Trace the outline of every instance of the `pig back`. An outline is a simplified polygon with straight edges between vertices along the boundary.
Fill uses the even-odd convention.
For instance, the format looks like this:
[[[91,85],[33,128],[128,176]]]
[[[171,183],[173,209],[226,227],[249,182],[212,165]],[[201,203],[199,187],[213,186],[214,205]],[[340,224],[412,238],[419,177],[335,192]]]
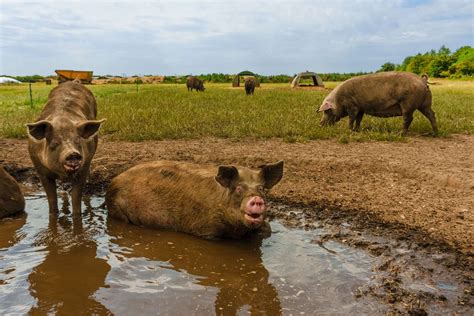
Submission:
[[[404,111],[412,111],[426,104],[425,100],[431,95],[429,89],[420,77],[414,74],[405,72],[384,72],[373,74],[352,78],[341,84],[333,95],[337,105],[346,108],[354,106],[368,114],[383,116],[394,116],[402,114],[402,106]]]
[[[48,97],[48,100],[41,114],[38,119],[38,121],[50,118],[55,116],[64,115],[68,117],[72,120],[95,120],[97,115],[97,104],[92,92],[80,83],[72,81],[68,81],[59,85],[51,91]]]
[[[110,216],[138,225],[182,231],[198,235],[212,235],[211,230],[219,229],[219,225],[216,221],[220,213],[219,209],[226,192],[214,181],[215,167],[209,166],[198,166],[191,164],[159,161],[139,165],[128,170],[113,179],[106,194],[106,203]]]

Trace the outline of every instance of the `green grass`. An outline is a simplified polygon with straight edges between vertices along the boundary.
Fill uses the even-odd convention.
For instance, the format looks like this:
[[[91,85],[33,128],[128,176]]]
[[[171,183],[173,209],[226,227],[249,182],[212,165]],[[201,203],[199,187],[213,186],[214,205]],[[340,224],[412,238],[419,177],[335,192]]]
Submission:
[[[328,92],[313,90],[290,89],[288,84],[262,84],[262,88],[256,90],[254,97],[247,97],[242,89],[229,88],[229,84],[208,84],[204,93],[188,93],[184,85],[165,84],[159,85],[139,85],[138,94],[135,85],[108,85],[88,86],[93,92],[97,99],[99,110],[99,118],[108,118],[101,130],[103,135],[107,134],[111,139],[136,141],[170,139],[197,138],[209,136],[234,139],[247,138],[281,138],[288,142],[302,142],[310,140],[334,138],[343,144],[352,141],[379,140],[402,140],[400,133],[403,118],[378,118],[365,116],[362,122],[362,132],[355,133],[348,131],[347,117],[334,126],[326,127],[319,126],[320,114],[315,111]],[[474,82],[440,80],[431,87],[433,94],[433,108],[436,113],[440,130],[440,136],[447,136],[454,133],[472,134],[474,130]],[[36,83],[33,87],[33,107],[30,106],[28,85],[10,86],[0,86],[0,137],[26,138],[25,123],[33,121],[39,114],[52,87]],[[429,122],[421,113],[415,111],[415,117],[410,130],[413,135],[423,135],[432,131]],[[336,87],[337,83],[326,83],[330,88]]]

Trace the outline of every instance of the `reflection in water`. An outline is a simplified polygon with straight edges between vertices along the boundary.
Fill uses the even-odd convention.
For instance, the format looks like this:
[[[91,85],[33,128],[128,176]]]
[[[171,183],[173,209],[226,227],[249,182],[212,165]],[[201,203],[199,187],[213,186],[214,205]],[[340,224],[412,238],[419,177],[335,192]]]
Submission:
[[[363,313],[380,312],[380,308],[367,300],[356,300],[351,293],[354,288],[368,281],[370,276],[371,259],[361,252],[336,244],[328,244],[338,255],[331,254],[310,242],[318,232],[314,231],[289,230],[276,222],[272,222],[273,233],[268,239],[256,236],[247,239],[211,241],[180,233],[153,230],[107,219],[107,211],[96,207],[104,201],[96,197],[85,201],[87,211],[77,218],[70,213],[67,201],[63,201],[63,207],[59,215],[50,217],[46,199],[44,195],[27,199],[26,215],[10,220],[0,221],[0,308],[0,314],[53,314],[66,315],[89,314],[144,315],[216,315],[267,314]]]
[[[263,313],[271,315],[281,315],[281,306],[276,288],[268,281],[269,274],[262,262],[261,251],[262,238],[257,236],[239,241],[231,240],[209,241],[180,233],[168,232],[159,232],[143,228],[139,235],[129,225],[109,218],[108,232],[117,246],[113,251],[120,258],[117,268],[122,271],[115,271],[110,291],[115,295],[122,290],[133,296],[131,292],[140,293],[147,292],[152,294],[155,307],[164,312],[193,310],[192,305],[196,303],[195,312],[209,312],[209,303],[213,300],[204,298],[209,295],[209,288],[213,289],[212,296],[216,295],[214,307],[216,315],[234,315],[237,311],[245,309],[253,313]],[[131,270],[144,269],[156,272],[148,274],[144,279],[134,274],[133,288],[124,286],[125,282],[117,282],[117,278],[126,280],[130,275],[130,264],[135,268]],[[195,285],[193,286],[180,279],[176,272],[178,272]],[[203,301],[210,301],[201,306],[194,301],[199,298]],[[190,306],[184,307],[189,304],[186,299],[193,302]],[[162,293],[158,297],[155,293]],[[136,258],[147,258],[142,260]]]
[[[16,216],[8,218],[0,219],[1,226],[0,233],[0,249],[1,249],[13,246],[19,243],[25,237],[24,233],[19,230],[26,222],[26,217],[27,219],[26,213],[22,213]]]
[[[39,217],[32,214],[24,214],[12,219],[4,219],[0,221],[0,315],[13,314],[23,314],[27,313],[34,302],[34,298],[29,293],[27,279],[33,268],[39,264],[43,259],[45,255],[43,248],[34,246],[34,235],[41,229],[38,221]],[[44,201],[34,200],[28,200],[26,204],[33,208],[43,208]]]
[[[38,242],[46,247],[47,255],[43,262],[35,268],[28,278],[30,283],[30,291],[37,301],[30,314],[43,314],[54,311],[59,314],[73,315],[80,311],[85,314],[104,313],[108,310],[92,298],[94,292],[104,285],[104,281],[110,267],[104,260],[96,258],[97,246],[95,240],[98,235],[103,233],[104,213],[95,214],[89,207],[83,217],[87,224],[83,226],[83,219],[79,216],[50,216],[48,229],[43,231]]]
[[[7,239],[20,241],[7,248],[0,249],[0,276],[2,281],[0,289],[0,314],[17,313],[43,314],[50,313],[73,315],[80,311],[87,314],[99,312],[103,314],[108,311],[91,297],[96,290],[104,284],[104,280],[110,268],[105,261],[96,258],[96,245],[95,240],[98,235],[103,233],[105,226],[104,213],[93,214],[89,205],[83,218],[61,214],[54,216],[49,215],[45,198],[34,197],[27,200],[27,210],[28,218],[14,222],[18,228],[13,233],[12,225],[3,223],[1,227],[0,244],[4,244]],[[87,222],[87,228],[83,227],[83,220]]]

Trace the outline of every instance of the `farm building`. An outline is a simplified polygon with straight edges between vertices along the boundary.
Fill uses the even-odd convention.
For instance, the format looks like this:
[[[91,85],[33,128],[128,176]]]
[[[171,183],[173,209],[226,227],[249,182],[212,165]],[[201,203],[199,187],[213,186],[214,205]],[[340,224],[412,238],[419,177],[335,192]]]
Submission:
[[[319,75],[314,72],[306,71],[300,73],[296,75],[291,84],[292,88],[296,87],[305,86],[311,86],[324,87],[323,81],[322,80]],[[309,79],[308,78],[312,80],[312,84],[306,85],[308,84],[300,84],[302,80],[307,79]]]
[[[260,82],[256,74],[253,73],[247,70],[239,73],[234,77],[232,85],[234,87],[239,87],[240,85],[240,78],[243,77],[255,77],[256,85],[256,87],[260,87]]]
[[[61,83],[67,81],[71,81],[75,79],[79,79],[82,83],[86,84],[92,82],[92,79],[93,71],[86,71],[66,70],[55,70],[56,74],[58,75],[58,79],[59,83]]]

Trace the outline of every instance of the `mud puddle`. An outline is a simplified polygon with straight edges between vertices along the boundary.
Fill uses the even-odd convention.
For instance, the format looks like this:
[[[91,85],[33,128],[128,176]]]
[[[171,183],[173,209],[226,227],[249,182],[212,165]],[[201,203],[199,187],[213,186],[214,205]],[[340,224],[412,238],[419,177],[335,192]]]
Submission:
[[[231,240],[207,241],[186,234],[152,230],[130,225],[107,218],[107,211],[98,207],[103,203],[103,198],[90,198],[85,204],[87,208],[81,218],[71,216],[66,202],[58,216],[49,216],[45,195],[29,196],[25,215],[0,221],[0,314],[20,313],[87,314],[203,315],[216,314],[229,315],[262,314],[275,315],[364,314],[382,314],[392,311],[428,312],[439,313],[468,311],[468,307],[458,306],[460,294],[464,289],[455,278],[434,263],[436,258],[426,258],[421,266],[401,260],[415,254],[399,245],[394,248],[395,255],[387,250],[389,241],[369,241],[364,235],[357,239],[346,232],[351,230],[348,224],[337,228],[324,227],[314,222],[304,230],[304,225],[289,225],[287,220],[280,221],[277,214],[271,222],[272,236],[256,236],[236,241]],[[428,274],[423,269],[423,265],[433,270]],[[367,248],[360,245],[361,240],[366,242]],[[294,216],[301,223],[301,218]]]

